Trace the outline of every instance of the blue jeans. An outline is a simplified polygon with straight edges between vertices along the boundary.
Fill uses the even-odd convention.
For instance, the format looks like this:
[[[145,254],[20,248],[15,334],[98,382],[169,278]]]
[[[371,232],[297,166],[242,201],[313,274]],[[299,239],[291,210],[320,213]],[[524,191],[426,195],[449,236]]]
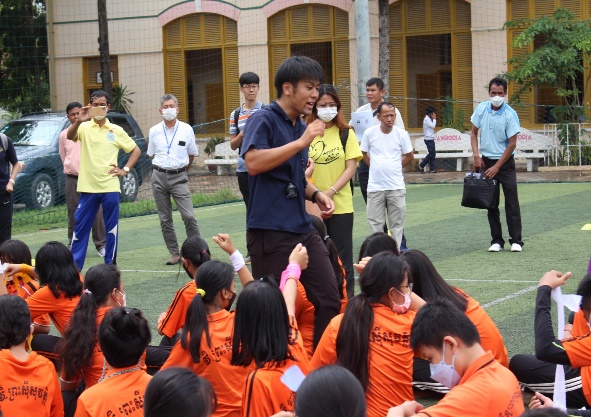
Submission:
[[[431,172],[432,171],[436,169],[435,159],[436,155],[435,144],[434,140],[426,140],[425,138],[424,142],[427,148],[428,154],[419,165],[421,168],[425,168],[425,167],[428,163],[430,167]]]

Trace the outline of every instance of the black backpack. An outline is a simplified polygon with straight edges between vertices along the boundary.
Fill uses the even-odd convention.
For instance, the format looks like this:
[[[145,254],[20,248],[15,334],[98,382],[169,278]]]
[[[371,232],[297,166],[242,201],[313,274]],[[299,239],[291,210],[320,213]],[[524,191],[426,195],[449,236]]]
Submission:
[[[239,116],[240,114],[241,106],[240,106],[234,110],[234,118],[235,126],[237,130],[237,134],[241,132],[240,131],[238,127]],[[263,103],[260,108],[259,110],[261,110],[267,106]],[[241,147],[238,147],[238,151],[240,155],[241,152]]]

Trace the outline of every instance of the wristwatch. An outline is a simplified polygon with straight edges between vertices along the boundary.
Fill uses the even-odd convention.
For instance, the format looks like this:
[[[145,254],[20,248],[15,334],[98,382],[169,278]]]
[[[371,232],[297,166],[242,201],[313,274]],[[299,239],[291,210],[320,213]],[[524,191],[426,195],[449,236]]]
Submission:
[[[127,173],[129,173],[130,169],[128,166],[124,166],[122,169]]]

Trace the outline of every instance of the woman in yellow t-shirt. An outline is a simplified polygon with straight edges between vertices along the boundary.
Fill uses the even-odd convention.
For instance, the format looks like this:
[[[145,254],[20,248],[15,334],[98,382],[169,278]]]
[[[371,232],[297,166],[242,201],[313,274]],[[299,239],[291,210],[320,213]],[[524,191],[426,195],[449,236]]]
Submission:
[[[319,97],[308,120],[308,124],[318,118],[326,122],[326,129],[324,135],[315,137],[309,148],[309,156],[314,162],[313,182],[320,190],[334,201],[335,209],[331,217],[323,219],[326,225],[328,234],[336,244],[339,254],[346,272],[347,290],[349,299],[354,296],[353,256],[352,249],[353,215],[352,189],[349,184],[354,175],[358,162],[363,158],[355,133],[347,124],[341,110],[341,102],[334,86],[325,83],[319,87]]]

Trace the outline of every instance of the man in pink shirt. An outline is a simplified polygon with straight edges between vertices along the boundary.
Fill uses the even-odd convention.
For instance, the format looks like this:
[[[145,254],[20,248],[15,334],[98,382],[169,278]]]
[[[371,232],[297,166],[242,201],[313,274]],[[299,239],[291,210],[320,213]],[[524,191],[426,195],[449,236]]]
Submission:
[[[71,244],[75,223],[74,215],[78,205],[79,195],[77,191],[77,187],[80,159],[80,142],[76,141],[67,140],[67,128],[59,134],[59,152],[64,168],[64,172],[66,175],[66,202],[68,214],[68,238],[69,244]],[[106,233],[103,217],[102,208],[99,209],[92,226],[92,238],[99,255],[105,257]],[[77,102],[71,102],[66,109],[67,116],[71,124],[75,122],[83,105]]]

